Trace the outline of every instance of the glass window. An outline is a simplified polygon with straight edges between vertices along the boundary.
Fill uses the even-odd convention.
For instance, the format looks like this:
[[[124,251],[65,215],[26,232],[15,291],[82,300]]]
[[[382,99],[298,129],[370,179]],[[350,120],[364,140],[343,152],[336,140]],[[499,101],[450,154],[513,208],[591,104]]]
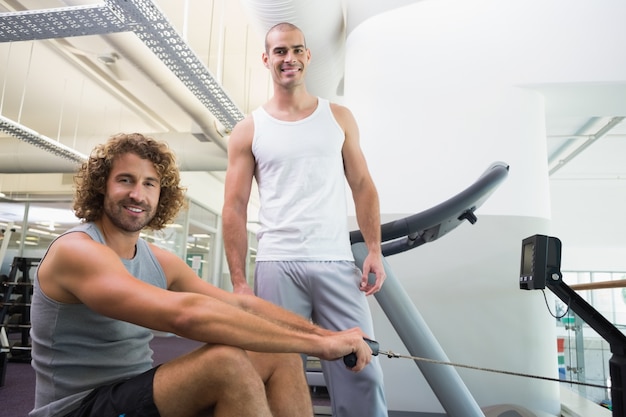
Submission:
[[[219,244],[216,237],[219,217],[216,213],[194,201],[189,201],[188,208],[188,214],[186,220],[186,229],[184,245],[184,252],[181,256],[200,278],[215,285],[219,285],[219,273],[216,265],[219,254]]]
[[[181,258],[184,258],[185,252],[185,245],[187,233],[187,224],[188,210],[181,210],[173,221],[162,229],[157,231],[151,230],[145,230],[141,232],[141,237],[157,246],[176,254]]]
[[[612,354],[611,347],[607,341],[573,312],[571,310],[568,315],[561,319],[561,325],[558,329],[558,337],[562,339],[563,347],[560,374],[563,379],[569,379],[597,385],[608,386],[610,382],[609,360]],[[623,331],[626,324],[626,289],[616,285],[616,288],[603,288],[588,290],[575,291],[596,310],[619,330]],[[602,283],[626,279],[626,272],[584,271],[563,272],[563,280],[569,285],[588,283]],[[610,396],[609,390],[603,388],[579,386],[575,389],[582,396],[594,402],[599,403],[605,402]]]
[[[213,283],[214,265],[214,257],[215,233],[207,230],[194,222],[190,222],[190,230],[187,239],[186,263],[204,280]]]
[[[12,200],[6,199],[0,203],[0,273],[6,274],[10,272],[12,260],[15,256],[41,258],[53,240],[64,232],[81,222],[74,214],[71,205],[72,196],[64,195],[62,196],[32,196]],[[217,263],[215,259],[220,251],[216,250],[217,230],[219,216],[210,210],[192,201],[188,201],[188,209],[181,211],[173,222],[160,231],[142,230],[141,237],[154,244],[174,253],[189,264],[201,278],[209,282],[213,282],[213,276],[220,275],[215,272]]]
[[[180,212],[175,220],[160,231],[151,231],[147,230],[141,233],[143,238],[160,247],[174,253],[186,261],[199,277],[208,282],[213,282],[216,233],[215,227],[218,218],[216,214],[192,201],[188,201],[187,209]]]
[[[59,196],[55,197],[47,197],[46,200],[36,199],[25,201],[6,201],[0,202],[0,238],[0,273],[8,275],[13,258],[17,256],[24,257],[41,258],[52,241],[62,233],[80,223],[71,209],[71,202],[69,196]],[[46,201],[51,198],[55,201]]]
[[[209,209],[202,206],[192,201],[189,207],[189,218],[193,221],[204,226],[213,230],[216,230],[218,225],[218,215]]]

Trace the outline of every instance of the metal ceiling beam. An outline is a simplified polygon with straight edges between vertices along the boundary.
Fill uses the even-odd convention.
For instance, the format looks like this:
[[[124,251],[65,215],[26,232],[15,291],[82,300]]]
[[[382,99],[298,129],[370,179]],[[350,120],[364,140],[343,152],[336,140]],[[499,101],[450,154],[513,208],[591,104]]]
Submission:
[[[106,0],[105,3],[145,44],[183,83],[207,108],[228,131],[232,130],[236,123],[245,117],[244,115],[184,40],[171,25],[167,19],[150,0]]]
[[[102,35],[111,33],[132,31],[177,77],[214,116],[226,131],[230,131],[244,116],[235,103],[221,87],[206,67],[177,32],[158,8],[149,0],[106,0],[102,5],[78,6],[50,9],[0,13],[0,42],[8,42],[92,35]]]
[[[49,9],[8,12],[0,13],[0,42],[28,41],[91,35],[100,35],[131,30],[123,22],[119,21],[111,9],[104,5],[90,5],[86,6],[77,6]]]
[[[552,158],[557,162],[549,171],[549,175],[552,175],[562,168],[568,163],[590,146],[602,137],[603,137],[626,118],[620,116],[611,118],[608,123],[601,128],[594,134],[586,136],[588,139],[575,148],[564,157],[562,158],[559,156]]]

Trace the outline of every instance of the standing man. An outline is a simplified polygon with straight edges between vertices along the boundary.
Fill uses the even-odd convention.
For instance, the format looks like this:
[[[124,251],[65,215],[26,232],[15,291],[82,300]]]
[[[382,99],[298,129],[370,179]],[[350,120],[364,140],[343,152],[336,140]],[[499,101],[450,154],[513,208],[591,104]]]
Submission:
[[[185,200],[173,154],[164,143],[136,134],[115,136],[95,149],[76,177],[75,214],[84,221],[52,242],[36,273],[31,315],[32,363],[36,373],[36,395],[31,417],[185,417],[199,416],[276,417],[313,416],[310,393],[301,370],[300,352],[333,360],[355,351],[360,371],[370,361],[371,352],[358,328],[339,333],[322,329],[294,314],[256,297],[223,291],[200,279],[182,259],[141,239],[139,234],[144,228],[159,230],[174,218]],[[157,367],[152,367],[152,352],[149,345],[152,333],[149,329],[168,332],[207,343],[197,350]]]
[[[378,195],[360,147],[357,123],[348,109],[308,93],[304,81],[311,56],[300,28],[288,23],[279,23],[267,32],[262,60],[273,79],[274,97],[234,127],[229,140],[223,223],[225,249],[235,293],[253,293],[246,281],[245,261],[247,250],[247,209],[253,178],[257,180],[260,196],[260,224],[255,272],[255,290],[257,295],[295,312],[326,328],[340,330],[357,326],[374,338],[372,319],[366,297],[380,290],[385,277],[380,244],[380,220]],[[342,363],[322,361],[323,370],[330,393],[334,417],[379,417],[387,415],[381,367],[376,359],[361,373],[348,372]],[[369,251],[361,272],[355,264],[349,240],[345,188],[345,178],[351,188],[358,223]],[[375,274],[375,281],[368,281],[368,274]]]

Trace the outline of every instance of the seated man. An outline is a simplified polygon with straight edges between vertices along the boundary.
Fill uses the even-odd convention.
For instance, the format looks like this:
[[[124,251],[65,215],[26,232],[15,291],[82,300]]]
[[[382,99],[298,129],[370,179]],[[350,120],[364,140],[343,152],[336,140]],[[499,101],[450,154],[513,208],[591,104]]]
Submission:
[[[76,176],[75,213],[84,222],[52,241],[37,271],[32,302],[32,363],[36,373],[36,401],[30,416],[167,417],[200,416],[312,416],[312,406],[299,352],[330,360],[355,352],[358,359],[353,371],[361,371],[371,359],[371,352],[358,328],[333,333],[315,326],[300,317],[252,295],[236,295],[202,281],[182,259],[141,239],[139,234],[144,228],[159,230],[174,218],[184,203],[184,193],[173,153],[165,144],[139,134],[122,134],[95,148]],[[153,369],[149,344],[152,334],[150,328],[207,343],[197,350]]]

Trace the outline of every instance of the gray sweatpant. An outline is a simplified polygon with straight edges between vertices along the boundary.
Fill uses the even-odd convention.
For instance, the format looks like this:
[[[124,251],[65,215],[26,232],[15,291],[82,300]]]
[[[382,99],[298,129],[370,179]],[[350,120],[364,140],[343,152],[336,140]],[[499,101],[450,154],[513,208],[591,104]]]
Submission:
[[[260,297],[283,307],[311,320],[322,327],[331,330],[344,330],[359,326],[370,338],[375,339],[370,309],[365,294],[359,290],[361,272],[352,261],[257,261],[255,271],[255,293]],[[342,360],[330,361],[322,361],[322,368],[331,399],[333,417],[383,417],[388,415],[384,391],[382,370],[376,356],[371,363],[358,373],[348,370]]]

